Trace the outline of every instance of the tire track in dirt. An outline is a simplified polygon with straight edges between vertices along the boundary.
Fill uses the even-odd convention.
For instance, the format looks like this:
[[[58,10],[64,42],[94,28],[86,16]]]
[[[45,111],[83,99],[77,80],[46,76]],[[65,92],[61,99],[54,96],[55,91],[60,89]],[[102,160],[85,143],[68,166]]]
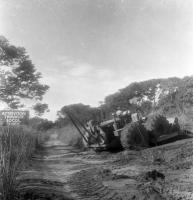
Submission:
[[[69,181],[72,188],[74,192],[75,192],[82,198],[89,200],[122,200],[121,196],[115,191],[104,186],[100,177],[99,176],[99,169],[95,168],[94,168],[87,170],[83,170],[71,176],[70,181]]]

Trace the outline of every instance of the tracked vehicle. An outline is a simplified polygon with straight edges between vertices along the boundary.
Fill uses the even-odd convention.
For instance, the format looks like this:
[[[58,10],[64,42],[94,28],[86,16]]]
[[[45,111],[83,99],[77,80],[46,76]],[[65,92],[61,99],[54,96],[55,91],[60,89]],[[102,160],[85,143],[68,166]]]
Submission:
[[[145,148],[168,143],[177,140],[187,138],[188,136],[177,131],[171,132],[169,129],[167,134],[163,131],[157,135],[156,135],[155,131],[148,131],[144,126],[145,121],[146,123],[146,118],[141,117],[138,113],[133,113],[132,115],[129,111],[125,111],[121,114],[117,113],[113,114],[113,118],[109,120],[104,121],[100,123],[97,123],[92,120],[89,121],[86,125],[80,122],[80,120],[68,112],[67,114],[75,127],[76,127],[79,133],[81,134],[84,146],[87,148],[91,148],[97,151],[102,151],[106,150],[111,151],[119,151],[123,149],[128,147],[132,149],[133,148],[137,149],[141,148]]]

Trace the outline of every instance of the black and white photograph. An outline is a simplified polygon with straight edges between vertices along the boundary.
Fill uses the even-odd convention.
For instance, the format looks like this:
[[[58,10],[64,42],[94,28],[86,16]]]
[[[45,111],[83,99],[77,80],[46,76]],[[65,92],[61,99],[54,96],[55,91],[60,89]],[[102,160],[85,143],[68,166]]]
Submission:
[[[193,0],[0,0],[0,200],[193,200]]]

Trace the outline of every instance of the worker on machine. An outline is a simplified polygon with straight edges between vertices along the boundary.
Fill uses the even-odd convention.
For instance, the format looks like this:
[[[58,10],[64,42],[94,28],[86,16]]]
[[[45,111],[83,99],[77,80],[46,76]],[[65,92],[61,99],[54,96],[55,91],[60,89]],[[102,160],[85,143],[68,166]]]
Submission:
[[[115,113],[117,117],[121,117],[120,116],[122,113],[122,109],[121,111],[120,107],[118,107],[116,112]]]
[[[143,116],[142,115],[140,111],[138,110],[140,109],[136,109],[136,112],[131,115],[132,122],[138,122],[142,121]]]
[[[120,107],[118,107],[116,113],[115,111],[114,120],[115,120],[114,125],[113,125],[115,130],[122,128],[123,124],[122,121],[123,123],[123,114],[122,116],[123,112],[124,111],[121,111]]]
[[[131,114],[130,110],[127,110],[122,113],[124,124],[125,125],[131,122]]]

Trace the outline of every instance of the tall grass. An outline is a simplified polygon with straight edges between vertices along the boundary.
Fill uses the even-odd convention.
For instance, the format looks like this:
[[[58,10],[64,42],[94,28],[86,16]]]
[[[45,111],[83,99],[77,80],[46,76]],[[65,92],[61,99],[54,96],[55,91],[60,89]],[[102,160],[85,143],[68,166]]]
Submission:
[[[19,173],[19,172],[25,165],[28,160],[32,155],[36,148],[37,143],[37,136],[34,134],[29,130],[23,127],[0,127],[0,199],[5,200],[12,200],[17,199],[18,195],[19,195],[17,191],[18,187],[17,177]]]

